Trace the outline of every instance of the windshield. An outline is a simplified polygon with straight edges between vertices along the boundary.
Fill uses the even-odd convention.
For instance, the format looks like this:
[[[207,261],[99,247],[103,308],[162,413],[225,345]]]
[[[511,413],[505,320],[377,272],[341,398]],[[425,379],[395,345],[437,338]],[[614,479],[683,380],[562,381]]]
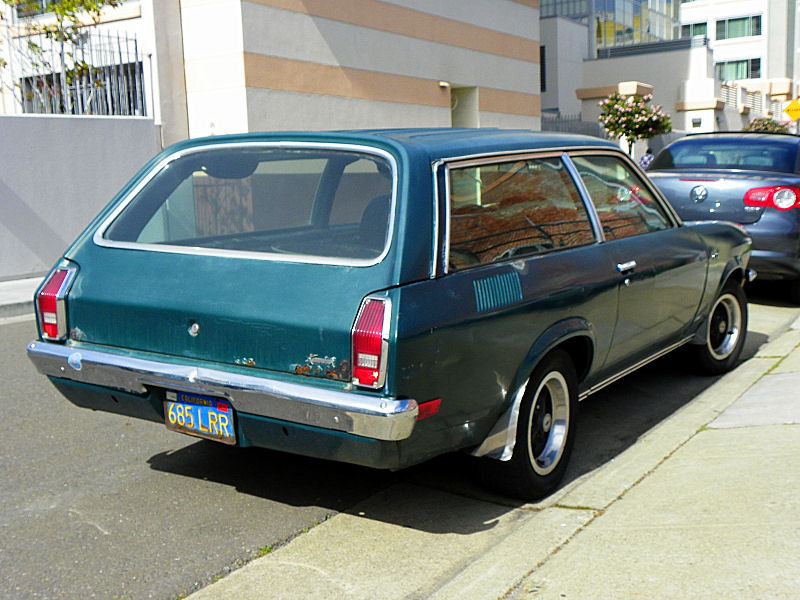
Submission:
[[[674,143],[661,151],[651,164],[648,170],[697,168],[754,170],[793,173],[797,172],[798,152],[798,143],[788,140],[766,140],[759,138],[738,137],[734,138],[705,139],[701,138],[687,138]]]
[[[183,155],[163,166],[131,200],[101,230],[101,241],[111,245],[145,245],[157,250],[165,247],[250,252],[342,259],[374,260],[383,253],[388,238],[393,184],[391,164],[383,156],[347,150],[232,146],[191,152]]]

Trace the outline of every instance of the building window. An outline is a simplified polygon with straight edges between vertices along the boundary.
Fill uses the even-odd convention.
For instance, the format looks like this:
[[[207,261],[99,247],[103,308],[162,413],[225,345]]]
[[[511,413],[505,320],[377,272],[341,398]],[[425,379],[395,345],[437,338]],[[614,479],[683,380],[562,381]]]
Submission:
[[[540,57],[540,83],[541,93],[546,92],[546,61],[545,63],[546,55],[545,46],[541,45],[539,51]]]
[[[731,81],[747,79],[756,79],[761,77],[760,62],[760,57],[753,59],[748,59],[718,63],[715,66],[716,78],[725,81]]]
[[[708,33],[708,25],[705,21],[701,23],[687,24],[681,26],[681,38],[689,38],[699,36],[707,37]]]
[[[716,40],[722,40],[727,39],[761,35],[761,15],[745,17],[717,21],[716,26]]]
[[[25,18],[47,13],[49,5],[57,4],[61,4],[61,0],[24,0],[15,8],[16,14],[18,18]]]

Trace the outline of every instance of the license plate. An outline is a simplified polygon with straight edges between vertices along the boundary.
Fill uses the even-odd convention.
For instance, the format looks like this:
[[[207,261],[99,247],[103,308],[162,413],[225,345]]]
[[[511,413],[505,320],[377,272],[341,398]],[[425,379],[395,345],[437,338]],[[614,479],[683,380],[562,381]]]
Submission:
[[[167,391],[164,404],[166,425],[168,429],[233,445],[236,443],[234,424],[234,410],[227,401],[216,398],[178,391]]]

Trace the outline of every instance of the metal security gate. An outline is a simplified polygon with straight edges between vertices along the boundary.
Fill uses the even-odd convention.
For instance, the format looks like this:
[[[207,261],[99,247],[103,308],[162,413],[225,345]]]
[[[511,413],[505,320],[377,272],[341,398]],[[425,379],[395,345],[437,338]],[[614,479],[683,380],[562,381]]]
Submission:
[[[72,32],[61,39],[41,33],[35,33],[8,37],[8,67],[13,87],[16,113],[90,115],[147,116],[147,100],[143,60],[136,37],[124,34],[92,30],[88,28]]]

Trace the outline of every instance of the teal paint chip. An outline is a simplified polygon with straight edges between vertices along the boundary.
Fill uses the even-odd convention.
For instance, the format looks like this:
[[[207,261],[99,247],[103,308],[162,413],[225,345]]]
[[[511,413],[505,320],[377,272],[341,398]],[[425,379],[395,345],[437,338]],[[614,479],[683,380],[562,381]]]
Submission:
[[[473,281],[477,312],[485,312],[522,301],[522,291],[519,276],[516,272],[511,272]]]

